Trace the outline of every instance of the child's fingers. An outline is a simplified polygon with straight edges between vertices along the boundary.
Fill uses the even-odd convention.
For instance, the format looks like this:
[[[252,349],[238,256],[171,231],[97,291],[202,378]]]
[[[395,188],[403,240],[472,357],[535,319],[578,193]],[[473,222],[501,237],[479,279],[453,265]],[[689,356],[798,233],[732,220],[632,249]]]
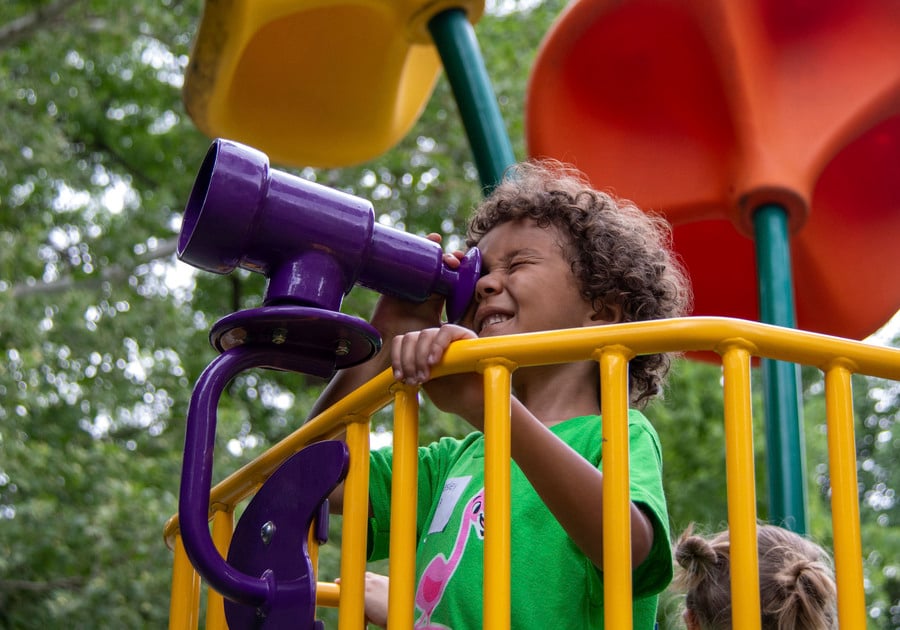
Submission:
[[[432,329],[427,329],[419,332],[404,354],[404,359],[408,378],[411,378],[413,384],[420,384],[426,381],[430,375],[430,370],[427,361],[427,355],[430,344],[429,339],[433,336]]]
[[[417,333],[408,333],[396,336],[392,341],[391,352],[391,362],[393,370],[393,375],[396,380],[406,382],[407,377],[406,368],[404,361],[404,355],[405,349],[408,349],[410,342],[410,337]]]
[[[449,268],[454,270],[459,268],[461,264],[461,258],[454,254],[448,253],[444,253],[442,257],[444,264]]]
[[[429,358],[433,342],[440,329],[436,328],[428,328],[423,330],[411,332],[395,338],[392,347],[392,362],[395,378],[409,384],[414,385],[424,383],[430,376],[430,367]]]
[[[450,344],[457,340],[467,338],[473,338],[474,334],[469,330],[459,326],[451,324],[444,324],[437,332],[431,341],[427,357],[427,364],[430,366],[437,364],[443,357]]]
[[[460,265],[460,261],[464,258],[465,254],[464,252],[457,250],[451,253],[445,252],[442,256],[443,261],[450,269],[457,269]],[[438,244],[442,243],[442,236],[437,233],[429,233],[426,238]]]
[[[392,343],[391,354],[394,378],[409,384],[422,384],[430,378],[431,367],[440,362],[450,344],[459,339],[476,337],[472,331],[460,326],[446,324],[438,328],[429,328],[424,330],[408,333],[394,338]]]
[[[420,331],[415,331],[394,338],[392,348],[392,362],[395,378],[409,384],[419,384],[428,379],[427,360],[421,357],[422,353],[428,351],[421,348],[427,348],[428,331],[433,329],[427,329]]]

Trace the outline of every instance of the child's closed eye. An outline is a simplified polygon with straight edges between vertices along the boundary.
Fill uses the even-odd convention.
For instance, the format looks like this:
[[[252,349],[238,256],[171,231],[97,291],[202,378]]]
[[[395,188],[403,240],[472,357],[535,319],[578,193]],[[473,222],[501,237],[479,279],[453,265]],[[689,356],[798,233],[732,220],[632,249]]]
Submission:
[[[513,260],[508,264],[507,269],[510,271],[521,268],[522,267],[534,263],[534,260],[527,258],[518,258]]]

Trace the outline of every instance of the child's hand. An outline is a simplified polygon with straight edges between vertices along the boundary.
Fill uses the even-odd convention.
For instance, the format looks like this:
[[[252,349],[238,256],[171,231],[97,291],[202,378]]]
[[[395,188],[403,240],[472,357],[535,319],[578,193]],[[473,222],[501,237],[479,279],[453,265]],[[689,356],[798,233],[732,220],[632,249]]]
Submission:
[[[433,295],[421,303],[409,301],[386,295],[381,295],[369,321],[382,337],[383,345],[373,358],[358,365],[339,371],[326,387],[323,393],[310,410],[310,418],[315,417],[331,405],[379,374],[390,365],[393,341],[398,335],[440,325],[444,299],[441,295]],[[452,269],[459,269],[462,252],[442,254],[443,263]],[[332,507],[339,510],[338,493],[332,493]],[[442,238],[437,234],[429,234],[427,238],[439,244]]]
[[[365,574],[365,595],[364,602],[366,623],[370,624],[383,628],[387,628],[389,578],[387,576],[367,571]],[[340,584],[340,578],[336,578],[335,583]]]
[[[392,346],[392,362],[394,377],[407,384],[418,385],[428,382],[425,389],[434,404],[442,410],[459,415],[481,430],[483,422],[483,380],[478,374],[463,374],[445,377],[430,381],[432,367],[440,361],[451,343],[461,339],[473,339],[477,337],[473,331],[458,325],[445,324],[440,327],[411,332],[394,338]]]
[[[381,628],[387,628],[389,578],[387,576],[367,571],[365,575],[365,610],[366,622],[377,626]]]

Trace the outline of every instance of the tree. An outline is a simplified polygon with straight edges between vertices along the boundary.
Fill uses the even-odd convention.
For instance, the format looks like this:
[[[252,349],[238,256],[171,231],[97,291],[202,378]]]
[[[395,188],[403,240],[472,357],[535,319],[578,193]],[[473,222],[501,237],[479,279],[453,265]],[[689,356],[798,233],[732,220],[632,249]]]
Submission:
[[[190,274],[172,257],[183,206],[208,143],[186,116],[179,96],[184,69],[201,8],[199,1],[143,0],[125,4],[104,0],[13,0],[0,6],[0,96],[5,108],[0,124],[0,332],[4,356],[0,373],[0,627],[91,626],[98,618],[111,627],[161,627],[167,615],[171,555],[162,545],[162,523],[175,512],[186,409],[193,382],[215,354],[206,339],[211,323],[230,312],[260,304],[264,280],[254,274]],[[372,198],[383,219],[402,229],[458,235],[466,213],[479,196],[475,171],[448,86],[442,80],[420,123],[396,149],[369,163],[346,169],[296,171],[323,184]],[[322,386],[317,378],[255,371],[239,376],[222,402],[217,437],[216,477],[225,475],[297,426]],[[493,58],[507,67],[495,74],[520,77],[504,89],[505,114],[520,119],[525,68],[508,56]],[[484,22],[486,33],[515,33],[495,41],[533,50],[532,33],[515,31],[528,20],[518,15]],[[373,296],[361,290],[347,298],[344,309],[366,314]],[[545,25],[556,11],[539,13]]]
[[[204,351],[182,353],[184,349],[202,347],[204,331],[193,323],[188,290],[166,287],[182,198],[192,179],[186,163],[207,144],[179,110],[179,82],[194,17],[180,4],[71,1],[7,3],[0,10],[0,96],[4,103],[0,149],[0,240],[0,326],[5,360],[0,368],[2,439],[0,443],[0,540],[0,625],[7,627],[57,627],[64,621],[86,627],[103,618],[113,627],[159,626],[166,615],[167,572],[161,570],[160,527],[175,505],[184,401]]]

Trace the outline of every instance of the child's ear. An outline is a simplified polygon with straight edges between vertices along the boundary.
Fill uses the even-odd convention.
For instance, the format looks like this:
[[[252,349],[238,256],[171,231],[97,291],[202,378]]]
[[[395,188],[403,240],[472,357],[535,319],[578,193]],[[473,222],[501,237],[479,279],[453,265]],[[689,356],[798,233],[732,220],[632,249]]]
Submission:
[[[683,619],[685,623],[687,630],[699,630],[700,628],[696,615],[691,609],[685,608],[683,615]]]
[[[623,311],[620,304],[612,302],[606,302],[598,298],[592,302],[592,312],[589,325],[598,325],[618,323],[623,322]]]

